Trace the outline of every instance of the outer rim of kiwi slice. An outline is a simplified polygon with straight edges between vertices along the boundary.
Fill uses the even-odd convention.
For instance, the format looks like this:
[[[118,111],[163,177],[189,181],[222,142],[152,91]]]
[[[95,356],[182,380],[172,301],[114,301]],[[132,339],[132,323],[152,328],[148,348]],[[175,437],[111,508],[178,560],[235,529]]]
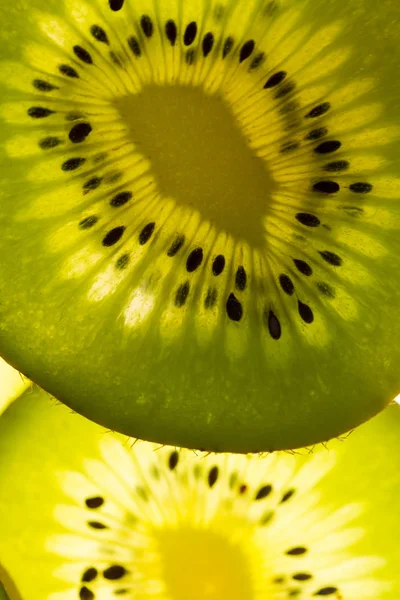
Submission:
[[[105,453],[100,454],[100,448],[116,437],[78,415],[72,415],[66,407],[53,404],[46,394],[36,388],[32,393],[26,393],[12,405],[0,419],[0,524],[3,534],[0,540],[0,560],[7,569],[26,600],[33,600],[41,592],[43,597],[73,586],[78,597],[82,585],[94,590],[98,581],[89,580],[89,570],[98,567],[95,556],[87,556],[74,567],[74,559],[55,555],[51,550],[57,540],[70,533],[92,541],[99,540],[100,546],[107,546],[113,541],[113,532],[97,529],[81,525],[85,520],[102,522],[114,505],[104,481],[103,497],[85,497],[100,483],[99,474],[115,471],[120,479],[124,463],[117,460],[118,452],[109,455],[105,472],[93,463],[93,459],[105,461]],[[226,457],[229,461],[229,471],[239,467],[238,492],[254,507],[246,513],[249,517],[256,508],[269,501],[267,487],[258,488],[259,483],[271,483],[279,498],[281,485],[285,500],[276,510],[288,512],[307,499],[301,497],[300,480],[294,493],[290,486],[294,481],[283,474],[292,462],[309,468],[305,477],[312,491],[322,492],[316,506],[312,501],[308,511],[328,509],[318,521],[322,527],[336,509],[342,507],[337,531],[346,531],[353,543],[348,556],[342,545],[339,552],[342,566],[344,557],[380,556],[389,559],[386,567],[380,564],[377,579],[390,582],[389,593],[377,592],[376,597],[394,600],[400,588],[396,531],[399,526],[394,498],[399,490],[400,482],[396,458],[400,420],[399,406],[388,409],[353,433],[346,442],[331,441],[328,450],[321,448],[312,458],[307,451],[293,456],[277,454],[262,458],[237,456]],[[152,462],[165,470],[172,487],[167,486],[167,494],[162,505],[167,516],[168,496],[174,506],[179,486],[186,484],[180,477],[189,461],[188,474],[199,466],[205,494],[215,499],[223,493],[229,479],[221,468],[216,475],[211,468],[216,460],[221,465],[225,459],[221,456],[202,457],[167,447],[157,452],[145,452],[139,463],[143,485],[165,492],[151,469]],[[291,573],[314,570],[309,561],[306,570],[300,555],[293,554],[293,562],[286,565]],[[347,523],[345,516],[360,500],[367,508],[354,523]],[[363,591],[377,585],[377,580],[364,571],[360,577],[365,588],[358,590],[360,599],[364,597]],[[118,525],[125,501],[119,495],[118,511],[113,513],[112,528]],[[68,582],[55,577],[64,562],[69,563]],[[258,465],[254,473],[258,483],[250,482],[250,463],[254,458]],[[142,448],[148,444],[139,442],[131,448],[138,458]],[[242,490],[240,476],[247,472],[248,490]],[[118,436],[125,451],[131,446],[130,441]],[[90,484],[76,478],[74,473],[85,474]],[[101,563],[107,571],[108,561],[118,560],[113,555]],[[331,471],[325,465],[331,465],[335,452],[338,460]],[[358,527],[365,528],[364,537],[358,539]],[[312,483],[324,477],[314,491]],[[196,504],[202,511],[206,506],[206,501]],[[296,518],[286,530],[295,530]],[[132,502],[137,502],[136,491],[132,489]],[[316,577],[313,586],[321,586],[321,579]],[[201,495],[201,482],[197,480],[196,488]],[[71,552],[72,539],[64,546]],[[282,459],[282,472],[275,467]],[[381,534],[385,531],[392,531],[389,537]],[[302,541],[309,529],[302,530]],[[314,473],[313,457],[318,465]],[[141,509],[150,511],[145,502]],[[122,577],[115,585],[125,583]],[[63,513],[65,521],[57,521]],[[113,585],[111,579],[102,583]],[[242,472],[243,464],[250,461]],[[353,579],[349,571],[346,577]],[[324,538],[328,545],[329,535]],[[9,544],[10,539],[18,543]]]
[[[340,69],[352,56],[340,36],[340,21],[321,25],[321,38],[328,40],[323,72],[309,68],[306,49],[313,49],[320,61],[317,37],[307,33],[294,5],[282,13],[281,26],[297,18],[300,24],[283,37],[299,46],[276,62],[263,52],[265,31],[275,35],[269,10],[255,0],[246,4],[247,27],[244,32],[229,12],[242,4],[229,3],[223,19],[212,13],[213,30],[225,33],[211,38],[210,20],[197,24],[186,3],[181,5],[183,19],[176,31],[158,3],[157,16],[143,11],[146,4],[80,5],[83,12],[70,10],[76,20],[71,28],[67,11],[35,13],[31,21],[17,23],[14,11],[9,18],[11,28],[20,27],[23,35],[5,44],[21,61],[2,61],[1,70],[7,74],[6,100],[0,108],[4,123],[0,159],[4,176],[1,203],[0,352],[12,365],[71,408],[110,429],[150,441],[212,451],[253,452],[302,447],[330,439],[356,427],[383,409],[400,390],[397,307],[399,302],[400,244],[396,230],[400,227],[399,180],[389,161],[400,134],[383,116],[385,107],[370,91],[378,83]],[[104,81],[113,83],[112,93],[135,89],[137,80],[125,73],[146,74],[146,61],[161,44],[167,61],[179,49],[184,84],[216,65],[215,79],[221,64],[226,64],[237,95],[249,90],[273,105],[268,117],[291,135],[261,147],[271,153],[280,201],[274,198],[266,227],[271,240],[271,261],[264,260],[246,244],[237,244],[227,260],[216,247],[203,243],[212,227],[204,220],[166,197],[161,204],[146,196],[153,183],[138,176],[139,189],[120,184],[126,170],[108,171],[109,158],[98,152],[98,135],[115,134],[109,96],[98,96]],[[293,180],[287,165],[310,169],[306,179]],[[380,154],[362,154],[372,139],[380,139]],[[39,47],[47,35],[49,55],[45,65]],[[239,105],[244,125],[249,114],[233,95],[230,103]],[[262,118],[260,135],[250,139],[255,148],[264,134]],[[336,86],[324,83],[329,68]],[[218,232],[218,244],[234,244]],[[237,38],[224,37],[235,24]],[[340,131],[341,116],[352,131]],[[93,76],[99,65],[104,75]],[[168,210],[179,218],[167,219]]]

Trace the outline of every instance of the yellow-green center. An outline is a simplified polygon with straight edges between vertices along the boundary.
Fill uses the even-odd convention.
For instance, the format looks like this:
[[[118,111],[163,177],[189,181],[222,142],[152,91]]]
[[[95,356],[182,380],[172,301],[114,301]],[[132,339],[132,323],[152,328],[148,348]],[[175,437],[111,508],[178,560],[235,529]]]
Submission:
[[[132,138],[139,152],[149,160],[152,166],[152,172],[161,194],[174,198],[178,203],[199,211],[202,217],[237,239],[243,239],[253,246],[262,246],[264,242],[263,222],[271,195],[275,186],[265,161],[260,158],[250,149],[245,136],[227,102],[220,95],[208,95],[200,88],[176,86],[147,86],[138,95],[126,97],[117,102],[118,109],[131,130]]]
[[[241,543],[230,540],[223,534],[204,529],[187,526],[172,530],[164,529],[157,534],[160,555],[161,555],[167,592],[172,600],[251,600],[254,596],[251,575]]]

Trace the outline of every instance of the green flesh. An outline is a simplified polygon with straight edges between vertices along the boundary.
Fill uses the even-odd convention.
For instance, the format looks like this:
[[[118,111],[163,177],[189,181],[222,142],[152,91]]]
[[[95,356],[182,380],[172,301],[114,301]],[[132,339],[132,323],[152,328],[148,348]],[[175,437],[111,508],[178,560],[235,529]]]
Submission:
[[[300,586],[299,600],[309,600],[319,586],[337,584],[339,592],[327,598],[350,600],[397,600],[400,593],[400,556],[398,550],[400,527],[396,499],[400,491],[399,458],[400,413],[398,405],[391,407],[356,431],[342,443],[336,440],[329,443],[329,450],[317,448],[314,456],[302,451],[292,457],[280,452],[265,458],[220,455],[206,457],[183,451],[170,469],[172,448],[165,447],[157,452],[145,443],[136,443],[130,452],[136,465],[133,472],[125,453],[131,442],[121,437],[121,449],[110,454],[105,468],[104,445],[116,437],[52,400],[36,389],[15,401],[0,420],[0,562],[9,574],[24,600],[53,600],[52,593],[64,593],[69,600],[77,600],[84,585],[97,597],[110,600],[118,588],[128,588],[127,598],[147,599],[149,595],[139,590],[140,574],[148,567],[146,586],[161,575],[151,566],[159,561],[153,557],[153,539],[166,554],[163,576],[169,590],[162,600],[180,600],[185,589],[185,572],[200,587],[210,580],[219,585],[205,557],[214,557],[224,588],[233,600],[278,600],[285,591]],[[272,526],[257,526],[260,544],[259,551],[253,552],[251,529],[243,531],[245,535],[233,553],[229,535],[240,531],[240,515],[251,521],[273,506],[275,515]],[[99,572],[120,563],[137,576],[135,589],[129,574],[115,581],[100,577],[84,584],[80,576],[94,566]],[[338,508],[344,515],[353,512],[349,506],[362,502],[364,512],[330,531],[335,537],[349,527],[347,543],[324,533],[327,522]],[[287,543],[293,546],[307,545],[310,557],[281,560],[279,555]],[[278,574],[285,577],[285,584],[272,584],[265,596],[255,591],[258,581],[267,586]],[[272,484],[271,498],[252,500],[261,484]],[[75,535],[68,543],[68,556],[54,552],[64,534]],[[277,507],[273,496],[294,488],[294,497]],[[87,496],[95,497],[106,499],[103,507],[89,509],[85,504]],[[364,556],[379,556],[377,572],[363,566]],[[296,582],[289,574],[306,571],[313,574],[311,581]],[[148,561],[141,561],[140,554],[129,559],[129,552],[137,546],[147,552]],[[91,529],[86,522],[95,520],[109,524],[105,531]],[[220,464],[218,480],[210,486],[210,466]],[[308,465],[308,475],[302,483],[294,478],[301,468]],[[218,505],[217,516],[201,527],[202,519]],[[243,506],[237,499],[241,482],[249,487],[243,496]],[[234,505],[224,513],[224,497],[240,503]],[[138,487],[147,490],[148,501],[138,500]],[[239,473],[234,486],[227,492],[231,473]],[[288,519],[293,511],[297,516],[274,530],[280,519]],[[334,452],[338,456],[331,472],[327,467]],[[310,479],[318,483],[306,491],[301,488]],[[314,505],[310,497],[316,492],[321,494]],[[193,514],[186,521],[183,516],[188,507]],[[262,567],[260,560],[264,551],[269,556]],[[191,475],[197,468],[200,474],[197,480]],[[354,528],[361,528],[364,534],[360,538]],[[129,501],[137,509],[126,510]],[[93,549],[84,550],[89,539]],[[226,543],[231,550],[220,553]],[[185,569],[176,570],[180,560]],[[154,465],[158,465],[158,476],[154,475]],[[258,461],[253,471],[249,464]],[[337,548],[328,550],[336,540]],[[247,568],[254,579],[252,586]],[[284,474],[292,468],[294,475]],[[201,552],[205,543],[208,552]],[[247,563],[242,552],[248,553]],[[380,587],[379,581],[388,582]]]
[[[6,593],[5,589],[0,585],[0,600],[9,600],[9,598],[7,594]]]
[[[146,440],[214,451],[248,452],[301,447],[338,436],[377,414],[400,390],[399,307],[400,296],[400,209],[398,89],[393,73],[399,52],[393,27],[382,27],[388,13],[392,24],[400,10],[392,1],[380,2],[372,20],[365,4],[319,3],[246,1],[209,1],[126,1],[121,11],[111,11],[106,2],[45,1],[27,4],[21,0],[2,10],[0,82],[0,170],[0,352],[7,361],[74,410],[111,429]],[[164,31],[170,19],[177,24],[179,36],[173,45]],[[199,24],[193,44],[188,38],[190,21]],[[227,38],[235,39],[229,54],[222,59]],[[207,55],[207,33],[213,33],[214,46]],[[251,39],[256,43],[251,56],[244,58]]]

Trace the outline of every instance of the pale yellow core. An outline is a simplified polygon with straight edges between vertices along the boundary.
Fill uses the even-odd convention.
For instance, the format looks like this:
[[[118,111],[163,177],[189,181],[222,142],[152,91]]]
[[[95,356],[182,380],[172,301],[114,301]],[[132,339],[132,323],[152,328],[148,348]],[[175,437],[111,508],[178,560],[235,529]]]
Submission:
[[[240,545],[232,542],[226,537],[212,531],[187,527],[174,530],[163,530],[157,533],[158,544],[163,566],[163,575],[168,596],[172,600],[253,600],[254,596],[252,582],[246,558]]]
[[[162,195],[174,198],[182,205],[190,206],[199,211],[203,218],[235,238],[244,240],[254,247],[265,246],[263,223],[271,196],[276,186],[268,170],[266,163],[251,150],[242,131],[227,103],[219,96],[206,95],[201,88],[169,86],[153,86],[144,88],[138,95],[125,97],[117,101],[117,108],[131,130],[132,139],[140,153],[152,163],[152,173]]]

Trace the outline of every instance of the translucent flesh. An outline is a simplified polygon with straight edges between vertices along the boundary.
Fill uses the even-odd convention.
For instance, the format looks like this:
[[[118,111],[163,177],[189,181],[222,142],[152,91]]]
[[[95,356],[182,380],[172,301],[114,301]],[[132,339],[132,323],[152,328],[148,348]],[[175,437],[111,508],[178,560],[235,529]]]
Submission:
[[[397,546],[400,525],[396,501],[400,488],[398,449],[400,423],[398,406],[391,407],[356,431],[343,442],[336,440],[329,443],[329,449],[316,447],[314,456],[304,450],[293,456],[282,453],[259,459],[252,472],[250,465],[243,471],[244,457],[182,455],[175,475],[166,466],[166,485],[152,475],[151,467],[164,457],[167,465],[171,449],[148,450],[140,442],[132,447],[130,441],[119,437],[122,443],[119,451],[111,452],[105,465],[103,448],[114,436],[48,398],[45,393],[34,390],[15,402],[0,419],[0,560],[24,600],[56,598],[78,598],[82,572],[91,564],[105,568],[122,554],[127,556],[136,544],[147,552],[148,561],[125,563],[131,572],[137,574],[152,563],[154,549],[145,533],[149,524],[158,523],[153,532],[167,552],[166,574],[169,586],[168,600],[179,600],[190,568],[199,586],[214,574],[216,586],[223,568],[226,577],[221,583],[228,587],[233,580],[245,585],[249,598],[280,598],[279,586],[271,587],[269,595],[254,594],[255,583],[266,585],[279,562],[277,554],[281,539],[293,535],[312,547],[336,510],[342,511],[337,526],[320,540],[317,553],[311,562],[293,558],[292,573],[316,568],[315,581],[319,571],[328,579],[335,573],[344,577],[345,600],[397,600],[400,592],[400,557]],[[217,539],[211,527],[196,529],[204,519],[208,522],[221,501],[225,485],[233,471],[244,473],[250,488],[246,495],[255,493],[253,479],[279,485],[279,480],[291,486],[291,470],[306,467],[309,492],[300,497],[297,489],[292,500],[277,510],[289,520],[278,529],[276,543],[268,549],[269,561],[262,563],[260,554],[249,554],[249,566],[253,575],[253,584],[244,583],[244,557],[227,552],[225,563],[219,550],[235,531],[240,552],[248,553],[252,531],[240,541],[240,523],[234,520],[233,504],[231,521],[220,517],[221,540]],[[105,510],[89,510],[80,503],[100,485],[106,497]],[[359,502],[365,509],[351,521],[349,548],[344,548],[341,541],[341,525]],[[212,490],[207,483],[206,469],[214,462],[226,465],[227,471],[220,467],[219,481]],[[104,580],[99,596],[106,600],[114,596],[111,591],[128,583],[124,578],[116,582]],[[102,532],[91,531],[84,522],[91,519],[107,520],[110,529]],[[132,480],[125,452],[131,452],[140,476],[139,482]],[[378,556],[379,571],[373,577],[363,556]],[[151,502],[137,502],[136,483],[147,488]],[[65,556],[55,553],[55,543],[67,536]],[[176,561],[185,547],[185,570],[177,570]],[[197,464],[206,479],[192,480],[191,473]],[[124,506],[136,506],[130,517],[136,516],[139,521],[126,519]],[[261,506],[260,502],[249,502],[248,518]],[[322,567],[336,551],[341,561]],[[187,503],[191,507],[190,520],[181,517]],[[149,569],[147,583],[159,575]],[[202,544],[208,542],[210,551],[202,554]],[[306,591],[299,596],[300,600],[314,596]],[[331,469],[333,453],[337,455],[335,466]],[[181,489],[189,490],[180,500]],[[183,469],[190,463],[187,473],[183,478]],[[237,589],[231,589],[232,597],[236,598]],[[208,560],[216,551],[213,564]],[[387,583],[378,588],[378,580]],[[238,494],[231,491],[232,501]]]
[[[360,424],[384,408],[399,391],[400,208],[398,90],[393,73],[398,61],[395,19],[399,6],[386,0],[371,10],[366,3],[282,2],[226,2],[224,19],[217,19],[218,1],[129,2],[116,14],[105,3],[65,2],[18,2],[0,11],[4,27],[1,34],[0,223],[0,352],[14,366],[74,410],[109,428],[150,441],[211,450],[241,452],[296,448],[332,438]],[[199,36],[214,31],[215,49],[205,58],[199,45],[192,63],[182,36],[189,21],[199,22]],[[281,98],[272,96],[281,88],[263,88],[270,77],[284,71],[296,87]],[[169,129],[154,95],[155,86],[169,85],[162,95],[174,122]],[[172,17],[179,26],[180,38],[172,48],[161,32]],[[72,142],[72,127],[86,122],[93,126],[85,141]],[[229,34],[238,42],[223,65],[221,42]],[[66,172],[60,165],[77,157],[87,158],[81,170]],[[75,44],[90,50],[94,64],[88,64],[71,51]],[[251,59],[238,61],[247,39],[258,43]],[[144,14],[153,17],[154,33],[150,40],[139,23]],[[347,160],[352,167],[346,172],[323,171],[327,164]],[[212,270],[217,254],[226,256],[226,269],[217,279]],[[192,270],[187,265],[192,252],[202,248],[202,264]],[[110,44],[94,39],[89,27],[103,26]],[[318,215],[318,227],[303,225],[295,215]],[[318,192],[318,185],[332,181],[341,187],[339,193]],[[280,275],[289,276],[296,290],[290,295],[282,289]],[[314,149],[337,139],[342,146],[325,154]],[[262,49],[266,61],[249,72],[249,62]],[[60,89],[44,92],[31,85],[37,78]],[[183,235],[186,241],[173,258],[168,254],[171,244]],[[78,79],[59,72],[60,63],[76,69]],[[326,102],[331,105],[326,115],[306,116]],[[127,189],[134,199],[117,208],[110,201],[122,202]],[[34,107],[55,109],[55,113],[42,118]],[[143,55],[134,55],[132,35],[137,37]],[[109,240],[124,225],[121,242]],[[243,204],[248,180],[252,196]],[[177,131],[169,153],[166,142]]]

